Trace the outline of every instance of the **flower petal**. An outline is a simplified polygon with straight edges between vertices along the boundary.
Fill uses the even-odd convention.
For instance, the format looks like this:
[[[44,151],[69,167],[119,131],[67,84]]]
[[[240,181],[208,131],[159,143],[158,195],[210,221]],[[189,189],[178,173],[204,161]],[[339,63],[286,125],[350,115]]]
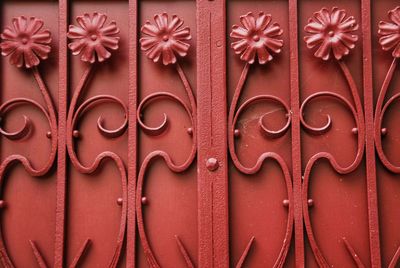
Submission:
[[[67,34],[67,37],[71,39],[79,39],[85,37],[87,35],[87,31],[80,27],[78,27],[74,25],[70,25],[69,28],[69,30]]]
[[[249,45],[247,41],[248,40],[242,39],[241,40],[234,42],[232,42],[231,46],[234,50],[236,54],[240,54],[245,51],[245,50]]]
[[[264,14],[264,12],[260,12],[259,15],[259,16],[256,21],[256,30],[265,30],[265,29],[268,25],[271,22],[272,18],[270,14]]]
[[[266,38],[264,42],[264,44],[267,48],[275,53],[280,53],[283,45],[283,40],[272,38]]]
[[[247,30],[254,29],[255,29],[256,25],[256,21],[254,16],[252,12],[250,12],[245,15],[240,17],[240,20],[242,24]]]
[[[152,24],[148,21],[142,26],[141,31],[142,33],[151,36],[156,36],[158,35],[160,31],[156,26]]]
[[[154,37],[142,37],[139,41],[141,45],[142,50],[147,50],[151,48],[157,44],[158,43],[158,39]]]
[[[16,38],[17,38],[17,34],[14,30],[9,27],[5,27],[4,31],[3,32],[0,36],[3,39],[8,40],[12,40]]]
[[[113,50],[117,50],[119,47],[118,45],[119,41],[119,37],[103,36],[102,36],[100,40],[101,43],[104,47],[109,48]]]
[[[237,25],[233,25],[232,28],[232,32],[231,30],[230,36],[233,38],[245,38],[247,37],[249,33],[247,32],[249,31]]]
[[[82,49],[81,60],[85,62],[95,63],[95,55],[94,46],[92,45],[88,45],[83,48],[85,49]]]
[[[0,43],[0,47],[2,51],[2,56],[7,56],[14,52],[18,47],[19,46],[19,42],[15,41],[7,40]]]
[[[187,55],[187,51],[189,50],[190,45],[184,42],[177,40],[172,42],[171,41],[171,46],[172,50],[176,52],[179,56],[183,57]]]
[[[328,60],[330,57],[331,48],[331,44],[330,40],[326,38],[318,49],[315,53],[314,55],[319,58],[322,58],[324,60]]]
[[[169,24],[167,29],[171,32],[176,30],[184,24],[184,21],[177,16],[173,14],[171,22]]]
[[[160,30],[163,29],[167,29],[168,25],[168,17],[167,13],[163,12],[165,13],[160,14],[156,14],[154,17],[154,19],[157,25]]]
[[[96,27],[97,29],[101,29],[104,25],[105,22],[107,18],[108,17],[104,14],[100,14],[102,13],[95,12],[93,15],[92,23],[93,27]]]
[[[353,16],[349,16],[351,17],[346,18],[343,22],[338,25],[338,29],[339,29],[343,32],[350,32],[354,31],[358,29],[358,23],[357,25],[355,18]]]
[[[17,48],[11,55],[9,60],[10,64],[15,65],[20,68],[21,67],[23,66],[23,50],[21,48]]]
[[[333,42],[332,43],[332,48],[333,54],[337,60],[340,60],[344,55],[348,55],[350,51],[339,39],[337,39]]]
[[[25,67],[27,68],[31,68],[35,66],[39,65],[40,61],[38,57],[35,55],[31,49],[25,49],[23,55],[24,55]]]
[[[97,54],[98,61],[101,62],[102,62],[111,57],[111,53],[107,50],[101,44],[97,44],[95,47],[95,50]]]
[[[383,36],[379,39],[379,43],[380,43],[383,49],[383,50],[387,51],[397,46],[400,42],[400,34],[390,34],[392,35],[387,35]]]
[[[30,17],[28,22],[27,25],[26,33],[31,35],[35,34],[42,28],[44,24],[43,20],[35,18],[36,17]]]
[[[346,15],[346,14],[344,10],[340,10],[336,7],[335,6],[332,10],[331,19],[331,25],[337,25],[342,22]]]
[[[21,32],[25,32],[27,25],[27,18],[25,16],[22,16],[14,18],[12,20],[13,27],[14,25],[15,32],[19,33]]]
[[[400,41],[397,45],[397,47],[393,50],[392,55],[392,56],[396,58],[400,58]]]
[[[87,46],[87,42],[84,41],[86,40],[81,39],[79,40],[77,40],[68,44],[68,46],[71,50],[73,55],[77,55],[80,54],[83,49],[83,48]]]
[[[164,46],[163,49],[162,53],[163,63],[165,65],[172,64],[176,63],[177,60],[175,55],[172,50],[169,46]]]
[[[99,31],[102,35],[114,35],[119,33],[120,31],[120,30],[117,26],[115,21],[111,21],[110,24],[105,27],[100,28]]]
[[[33,43],[31,47],[33,52],[41,59],[43,60],[48,58],[48,54],[50,53],[51,49],[51,47],[50,46],[41,44]]]
[[[281,36],[283,32],[283,31],[278,23],[274,23],[266,29],[264,30],[263,34],[269,37],[274,37]]]
[[[379,27],[378,34],[383,35],[393,34],[398,33],[400,32],[400,26],[396,24],[392,23],[388,23],[388,22],[381,21],[380,23],[379,21]]]
[[[35,43],[50,44],[52,40],[50,31],[46,30],[44,31],[36,34],[31,37],[32,41],[37,42]]]
[[[318,33],[309,36],[305,36],[304,39],[307,45],[307,47],[311,49],[312,48],[322,43],[324,38],[324,35],[322,33]]]
[[[177,40],[191,40],[190,30],[189,27],[185,27],[180,30],[173,32],[172,36]]]
[[[313,20],[309,20],[309,22],[304,28],[305,31],[309,33],[314,34],[321,33],[325,28],[325,26],[320,23],[316,22]]]
[[[400,7],[397,7],[393,10],[389,11],[388,15],[390,19],[391,20],[398,25],[400,25]]]
[[[250,46],[248,46],[241,56],[240,58],[244,61],[248,62],[249,64],[253,64],[255,60],[256,50],[254,47]]]
[[[273,59],[273,57],[272,56],[264,46],[262,46],[257,48],[257,52],[258,60],[260,64],[264,64]]]

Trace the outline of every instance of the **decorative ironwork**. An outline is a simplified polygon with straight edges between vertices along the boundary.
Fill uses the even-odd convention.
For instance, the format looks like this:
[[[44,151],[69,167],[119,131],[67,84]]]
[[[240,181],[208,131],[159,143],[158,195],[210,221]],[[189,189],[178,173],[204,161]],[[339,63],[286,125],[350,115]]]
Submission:
[[[95,159],[90,165],[86,165],[81,162],[75,150],[75,138],[79,138],[79,132],[76,128],[79,120],[86,112],[95,106],[106,103],[114,103],[120,106],[123,110],[125,119],[119,128],[113,129],[105,128],[103,119],[100,115],[97,122],[97,128],[102,135],[107,138],[113,138],[121,136],[125,132],[128,122],[127,116],[128,112],[126,105],[117,97],[110,95],[100,95],[92,97],[84,101],[78,106],[79,99],[86,85],[96,69],[96,65],[102,63],[112,55],[107,49],[118,50],[119,37],[117,36],[119,29],[114,21],[105,26],[107,15],[95,12],[93,15],[85,14],[76,18],[79,26],[70,25],[69,29],[68,36],[72,41],[69,46],[75,56],[81,54],[80,59],[88,64],[73,94],[69,108],[67,120],[67,147],[70,158],[73,165],[78,171],[84,174],[92,174],[98,169],[102,162],[108,159],[114,162],[119,171],[122,189],[122,209],[120,226],[115,248],[109,267],[116,267],[118,263],[123,245],[125,234],[127,214],[127,177],[124,163],[119,155],[111,151],[105,151],[97,155]],[[89,245],[90,239],[87,239],[79,251],[73,263],[78,263],[80,258]]]
[[[41,60],[47,59],[48,54],[51,50],[51,34],[47,29],[43,29],[44,22],[40,18],[20,16],[12,19],[12,27],[7,26],[1,35],[2,41],[0,45],[3,56],[10,56],[10,63],[20,68],[30,69],[32,73],[44,100],[45,106],[32,99],[26,98],[15,98],[5,102],[0,107],[0,115],[3,120],[7,113],[19,106],[24,105],[32,105],[41,111],[46,118],[50,129],[46,135],[50,140],[51,148],[46,163],[41,167],[35,167],[27,157],[19,154],[10,155],[0,164],[0,185],[3,186],[4,178],[5,173],[10,166],[18,162],[22,164],[29,175],[35,177],[39,177],[47,174],[54,162],[57,150],[57,122],[55,109],[49,91],[37,66],[40,64]],[[9,140],[18,141],[26,137],[30,132],[33,124],[28,115],[23,115],[24,123],[20,129],[14,132],[6,130],[3,126],[0,126],[0,133]],[[0,261],[4,267],[14,267],[4,243],[2,232],[0,227]],[[34,241],[30,240],[30,244],[39,266],[43,267],[44,261]],[[1,206],[5,206],[3,199]],[[4,193],[3,187],[1,192]]]
[[[382,135],[386,135],[387,129],[382,127],[382,123],[385,113],[390,106],[399,99],[400,93],[397,93],[392,96],[384,103],[385,98],[387,94],[388,89],[393,78],[394,73],[397,67],[400,56],[400,6],[388,12],[388,15],[391,22],[380,21],[378,34],[381,36],[379,40],[383,50],[387,51],[392,50],[393,59],[390,67],[383,82],[378,98],[375,113],[375,140],[377,153],[383,165],[389,170],[394,173],[400,174],[400,167],[392,163],[385,154],[382,144]]]
[[[273,267],[283,267],[289,248],[293,231],[293,193],[290,171],[284,159],[278,154],[274,152],[265,152],[260,155],[254,166],[250,167],[243,165],[236,152],[235,139],[238,136],[239,130],[235,128],[237,121],[241,114],[253,104],[261,102],[271,102],[279,104],[285,111],[287,116],[287,120],[282,128],[278,130],[273,130],[265,125],[265,114],[259,118],[258,125],[261,132],[268,138],[273,139],[281,137],[287,132],[290,127],[291,121],[291,112],[289,107],[281,98],[271,95],[257,95],[247,100],[236,109],[247,78],[250,67],[255,61],[256,55],[260,64],[265,64],[273,59],[272,53],[280,53],[283,45],[283,40],[279,39],[283,32],[278,23],[271,23],[272,19],[271,15],[260,12],[257,19],[251,11],[245,15],[241,16],[240,19],[242,26],[232,25],[231,37],[240,40],[232,42],[231,46],[234,50],[236,54],[241,54],[240,58],[246,62],[243,69],[235,90],[232,102],[230,106],[228,118],[228,145],[231,158],[236,168],[244,174],[251,175],[259,172],[265,160],[271,159],[277,162],[283,172],[288,194],[288,218],[285,235],[282,247],[275,263]],[[255,240],[253,236],[249,242],[236,267],[241,267],[251,247]]]
[[[308,192],[310,180],[310,176],[315,163],[323,159],[328,160],[333,169],[340,174],[348,174],[354,171],[360,164],[363,158],[365,143],[365,128],[362,105],[356,84],[348,67],[343,57],[349,54],[350,50],[354,48],[354,44],[358,38],[353,32],[358,29],[358,24],[353,16],[346,17],[346,11],[334,7],[330,10],[323,8],[314,14],[305,27],[305,31],[310,34],[304,38],[308,48],[312,49],[317,48],[314,56],[325,60],[332,58],[338,65],[345,78],[350,90],[354,105],[343,96],[337,93],[326,91],[321,91],[308,96],[303,102],[300,108],[300,120],[303,127],[306,131],[313,135],[322,135],[330,130],[332,123],[331,115],[327,115],[327,120],[325,125],[321,126],[311,126],[305,119],[305,112],[307,105],[319,98],[332,98],[337,100],[343,104],[351,112],[357,127],[352,129],[353,133],[357,135],[357,152],[353,161],[350,165],[344,166],[338,163],[333,155],[328,152],[319,152],[313,155],[308,161],[304,170],[303,193],[303,210],[305,226],[313,253],[317,262],[320,267],[330,267],[318,246],[313,231],[309,211],[310,204],[313,204],[313,200],[308,198]],[[346,238],[343,239],[344,244],[358,267],[363,267],[361,260],[355,252]]]
[[[176,173],[181,173],[188,169],[192,164],[196,156],[197,148],[197,137],[196,133],[197,111],[196,103],[192,88],[181,66],[177,60],[175,53],[182,57],[186,56],[186,54],[190,46],[186,41],[191,39],[190,31],[189,27],[182,28],[184,21],[177,16],[173,15],[171,22],[168,18],[168,14],[164,12],[165,13],[153,15],[156,26],[147,21],[141,29],[143,36],[140,40],[141,47],[148,58],[156,62],[162,59],[164,65],[172,65],[176,70],[184,87],[186,95],[189,101],[189,105],[176,94],[167,92],[157,92],[149,95],[142,100],[139,105],[137,111],[137,120],[140,126],[146,134],[153,136],[161,135],[165,131],[169,121],[168,115],[164,113],[164,118],[161,124],[157,126],[148,126],[143,120],[141,115],[144,115],[144,109],[156,100],[165,99],[169,99],[181,105],[185,110],[193,126],[188,129],[188,133],[193,137],[192,147],[190,153],[187,158],[183,163],[178,164],[170,157],[169,153],[161,150],[152,151],[146,156],[141,165],[139,170],[136,194],[136,200],[137,222],[140,239],[148,264],[152,267],[161,267],[152,250],[146,234],[142,206],[148,201],[144,195],[143,190],[146,172],[154,161],[158,158],[162,158],[170,170]],[[194,267],[189,255],[180,238],[176,234],[175,238],[179,249],[188,267]]]
[[[389,11],[388,16],[391,22],[381,21],[379,23],[379,28],[378,33],[380,36],[379,42],[385,52],[392,50],[392,55],[393,59],[389,69],[383,82],[380,90],[375,110],[374,129],[374,135],[376,151],[382,163],[387,169],[396,174],[400,174],[400,167],[389,160],[382,146],[382,136],[387,135],[387,128],[382,127],[382,123],[386,112],[390,106],[391,106],[400,99],[400,93],[397,93],[392,96],[385,102],[385,98],[397,67],[400,56],[400,5],[394,9]],[[400,245],[391,260],[389,267],[395,267],[400,258]]]

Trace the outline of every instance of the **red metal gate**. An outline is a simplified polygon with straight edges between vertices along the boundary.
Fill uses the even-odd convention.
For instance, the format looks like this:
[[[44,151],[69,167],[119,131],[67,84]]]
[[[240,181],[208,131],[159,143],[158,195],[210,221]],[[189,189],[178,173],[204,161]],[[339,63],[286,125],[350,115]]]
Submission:
[[[243,1],[201,0],[197,1],[125,0],[109,1],[65,0],[53,1],[5,0],[0,3],[2,57],[0,67],[1,102],[0,229],[0,260],[2,267],[335,267],[398,267],[400,263],[400,215],[397,205],[400,201],[400,148],[397,104],[400,94],[397,90],[400,52],[400,8],[397,1],[339,0],[303,0]]]

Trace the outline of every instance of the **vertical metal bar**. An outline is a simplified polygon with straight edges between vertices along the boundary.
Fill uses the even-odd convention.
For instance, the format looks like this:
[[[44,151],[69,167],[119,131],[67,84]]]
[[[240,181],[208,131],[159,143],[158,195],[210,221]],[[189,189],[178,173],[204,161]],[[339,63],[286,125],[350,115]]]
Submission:
[[[379,231],[379,217],[378,212],[377,187],[374,136],[374,127],[373,122],[374,118],[373,111],[374,104],[373,103],[372,59],[371,28],[371,4],[370,0],[362,0],[361,4],[362,20],[363,52],[363,74],[364,96],[366,131],[366,162],[367,184],[368,208],[369,230],[370,249],[371,263],[371,267],[381,267],[381,261]]]
[[[199,267],[229,267],[228,210],[228,176],[227,143],[226,62],[226,15],[225,0],[197,0],[197,77],[198,121],[197,135],[199,140],[198,161],[198,200],[199,244]]]
[[[300,112],[299,107],[300,103],[298,59],[298,15],[297,0],[289,0],[289,20],[290,54],[290,80],[291,96],[290,94],[291,101],[292,123],[292,168],[293,176],[294,210],[294,223],[295,253],[296,267],[305,267],[304,256],[304,235],[303,226],[302,203],[302,178],[301,155],[300,119],[299,114]]]
[[[128,133],[128,198],[127,235],[127,248],[126,267],[131,268],[135,267],[136,253],[135,249],[136,233],[136,213],[135,204],[137,162],[137,127],[136,120],[137,98],[137,32],[138,4],[138,0],[129,0],[129,74],[128,107],[129,124]]]
[[[58,152],[57,165],[56,214],[56,221],[55,240],[54,267],[59,268],[63,268],[64,258],[64,250],[65,218],[66,182],[66,143],[67,93],[67,38],[68,4],[68,0],[59,0],[59,76],[58,99]]]

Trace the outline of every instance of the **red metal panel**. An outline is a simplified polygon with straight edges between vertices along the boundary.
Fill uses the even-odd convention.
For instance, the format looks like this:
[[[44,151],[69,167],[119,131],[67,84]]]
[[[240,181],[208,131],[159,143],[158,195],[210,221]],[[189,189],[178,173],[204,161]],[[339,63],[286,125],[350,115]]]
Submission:
[[[399,187],[397,103],[400,95],[397,90],[400,52],[400,8],[395,0],[276,0],[272,1],[206,0],[191,1],[135,0],[102,1],[68,0],[51,1],[5,0],[0,3],[2,56],[0,64],[1,80],[0,132],[1,136],[0,192],[0,267],[169,267],[397,267],[399,263]]]

